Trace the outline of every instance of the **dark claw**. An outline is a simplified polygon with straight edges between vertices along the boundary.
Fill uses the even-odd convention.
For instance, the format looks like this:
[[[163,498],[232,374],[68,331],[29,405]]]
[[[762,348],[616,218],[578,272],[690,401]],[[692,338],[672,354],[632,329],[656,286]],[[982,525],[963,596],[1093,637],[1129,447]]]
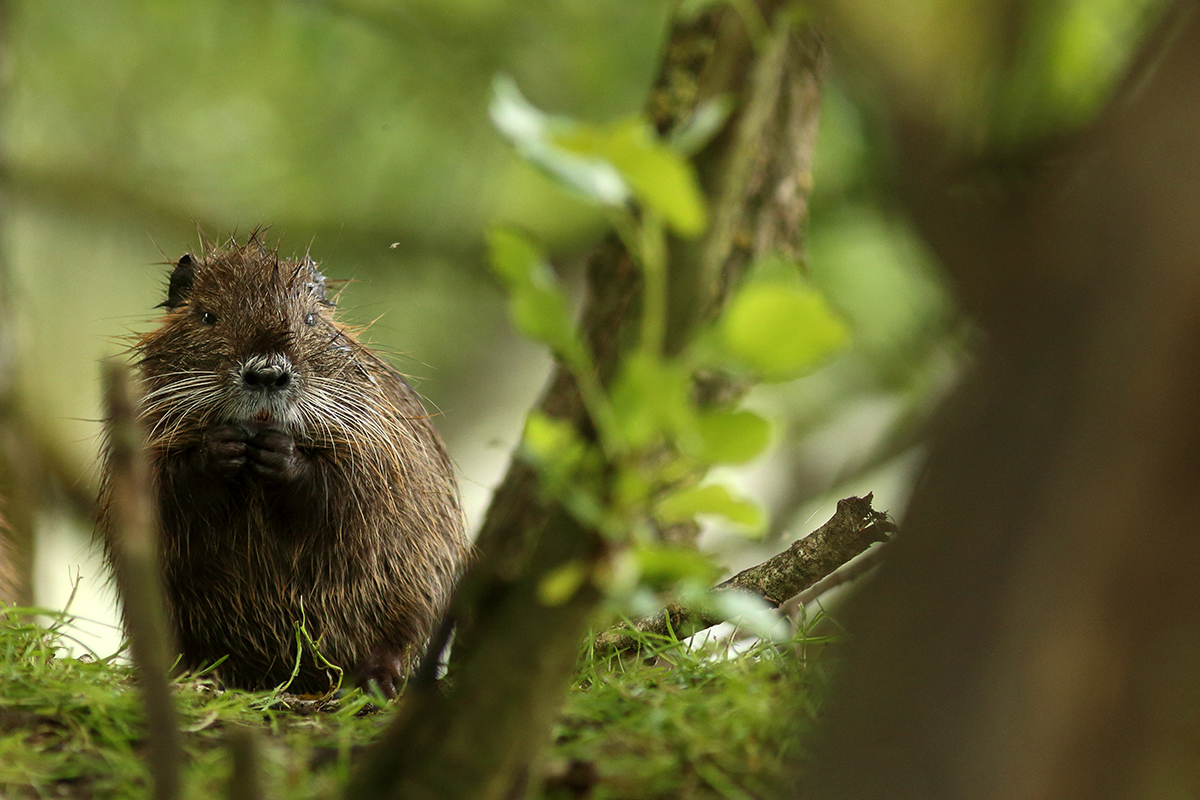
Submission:
[[[265,428],[254,433],[247,443],[247,454],[251,468],[260,476],[281,480],[293,480],[301,475],[306,465],[303,455],[296,448],[294,439],[287,433],[275,429]]]
[[[207,467],[222,476],[229,477],[237,473],[247,462],[246,430],[233,426],[219,426],[207,430],[204,434],[202,445],[202,456]]]
[[[265,478],[284,481],[295,480],[303,474],[307,466],[304,455],[296,448],[294,439],[287,433],[275,429],[265,428],[254,431],[235,425],[215,426],[205,432],[201,450],[204,467],[223,477],[232,477],[248,466],[255,474]]]
[[[354,684],[368,694],[373,684],[384,697],[394,700],[403,685],[403,671],[401,659],[393,653],[385,653],[377,650],[363,660],[357,667],[354,674]]]

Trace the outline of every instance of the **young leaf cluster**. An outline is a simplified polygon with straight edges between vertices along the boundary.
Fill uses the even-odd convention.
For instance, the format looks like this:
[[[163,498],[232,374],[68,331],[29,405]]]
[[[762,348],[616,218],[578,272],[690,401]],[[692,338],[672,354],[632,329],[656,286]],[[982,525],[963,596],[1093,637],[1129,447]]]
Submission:
[[[636,116],[600,126],[544,114],[525,99],[510,79],[498,78],[491,107],[492,120],[521,155],[575,195],[607,208],[612,223],[642,275],[642,301],[637,343],[625,353],[611,386],[601,386],[589,350],[576,330],[569,301],[539,247],[520,232],[497,227],[489,235],[490,263],[507,290],[512,321],[525,336],[550,348],[573,375],[596,432],[593,441],[569,423],[535,412],[528,420],[521,448],[522,456],[540,471],[544,490],[586,524],[607,535],[616,555],[608,575],[596,576],[612,594],[621,595],[647,583],[666,585],[680,579],[708,580],[712,573],[705,561],[662,546],[662,530],[693,522],[698,515],[715,515],[752,534],[765,528],[763,510],[720,483],[700,483],[711,466],[749,462],[768,446],[771,426],[765,419],[736,405],[702,406],[695,390],[696,374],[734,374],[748,382],[789,380],[811,370],[844,344],[848,330],[818,292],[802,280],[796,265],[776,256],[756,264],[719,319],[693,336],[677,355],[666,353],[668,236],[697,237],[705,231],[708,214],[694,168],[670,137],[661,139],[646,120]],[[548,578],[547,597],[566,597],[586,576],[574,568]]]

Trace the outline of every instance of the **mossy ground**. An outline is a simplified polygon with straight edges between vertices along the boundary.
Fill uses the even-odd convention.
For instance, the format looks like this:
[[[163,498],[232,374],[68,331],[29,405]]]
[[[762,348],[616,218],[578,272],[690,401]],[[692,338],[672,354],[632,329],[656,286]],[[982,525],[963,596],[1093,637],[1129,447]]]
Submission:
[[[804,732],[813,716],[822,675],[806,656],[807,643],[761,644],[733,658],[709,651],[690,651],[676,642],[662,641],[656,658],[601,661],[585,656],[553,733],[553,744],[546,757],[543,795],[548,798],[751,798],[777,796],[794,777]],[[147,797],[146,771],[141,759],[142,715],[132,669],[117,659],[63,657],[61,639],[69,633],[69,620],[46,628],[11,610],[0,612],[0,797]],[[360,752],[373,741],[390,718],[359,691],[350,692],[334,702],[297,701],[291,696],[220,690],[205,677],[179,680],[176,695],[189,757],[185,797],[226,796],[231,765],[226,739],[231,728],[242,725],[260,731],[264,793],[267,798],[338,797]]]

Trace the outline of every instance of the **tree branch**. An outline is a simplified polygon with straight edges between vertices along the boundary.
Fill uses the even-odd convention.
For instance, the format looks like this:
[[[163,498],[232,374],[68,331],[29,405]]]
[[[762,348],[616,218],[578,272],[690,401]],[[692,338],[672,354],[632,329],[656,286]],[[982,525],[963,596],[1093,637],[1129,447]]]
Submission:
[[[810,588],[874,544],[885,541],[897,530],[885,513],[874,510],[871,505],[872,497],[869,493],[865,498],[851,497],[839,501],[834,516],[817,530],[791,544],[787,549],[764,562],[741,572],[713,588],[713,594],[732,591],[750,594],[777,608],[793,597]],[[639,648],[641,639],[629,631],[665,636],[672,634],[681,639],[727,620],[718,613],[671,604],[661,612],[603,632],[595,637],[594,646],[597,653],[604,656]]]
[[[396,720],[348,790],[349,797],[387,794],[392,797],[488,800],[519,796],[529,783],[529,767],[542,744],[574,668],[580,642],[600,600],[599,592],[588,579],[565,601],[548,605],[539,592],[546,576],[569,565],[589,576],[608,546],[597,532],[583,527],[563,509],[543,502],[534,470],[515,458],[492,501],[477,542],[479,556],[458,589],[450,614],[459,628],[450,664],[451,691],[429,682],[410,685]],[[746,79],[755,67],[755,52],[736,14],[722,6],[674,28],[650,109],[661,131],[691,117],[699,102],[721,93],[732,93],[757,114],[732,116],[723,132],[698,157],[704,188],[719,208],[726,203],[767,204],[782,196],[802,218],[808,177],[792,172],[812,156],[781,155],[762,127],[816,129],[816,100],[797,107],[789,92],[773,89],[760,108]],[[613,236],[600,243],[588,266],[588,293],[580,324],[603,383],[616,374],[623,348],[640,312],[640,278],[633,262]],[[778,238],[793,230],[775,225],[745,247],[736,232],[731,243],[708,246],[715,273],[704,277],[695,253],[672,247],[670,296],[702,299],[700,317],[695,303],[675,304],[669,332],[686,331],[706,315],[714,315],[751,258],[785,246]],[[559,366],[539,406],[544,414],[571,422],[587,437],[593,433],[572,377]],[[824,63],[819,39],[796,33],[780,19],[775,64],[763,71],[794,63],[790,76]],[[729,175],[749,165],[777,178],[773,182]],[[735,140],[759,153],[756,157],[729,158],[728,147]],[[779,181],[799,188],[792,196],[776,192]],[[757,220],[758,212],[750,207],[735,220]]]

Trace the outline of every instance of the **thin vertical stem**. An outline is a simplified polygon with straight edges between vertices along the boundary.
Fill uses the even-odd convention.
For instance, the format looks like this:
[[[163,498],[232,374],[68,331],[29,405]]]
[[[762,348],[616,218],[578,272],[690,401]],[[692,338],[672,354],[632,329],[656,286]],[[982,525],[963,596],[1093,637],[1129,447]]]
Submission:
[[[164,602],[157,560],[157,512],[152,498],[144,435],[138,420],[127,368],[117,363],[105,364],[104,378],[108,418],[109,475],[111,495],[109,508],[116,583],[123,601],[125,623],[130,639],[131,654],[146,715],[147,765],[153,781],[155,800],[174,800],[180,795],[180,768],[183,750],[177,715],[168,679],[171,646],[164,613]]]

